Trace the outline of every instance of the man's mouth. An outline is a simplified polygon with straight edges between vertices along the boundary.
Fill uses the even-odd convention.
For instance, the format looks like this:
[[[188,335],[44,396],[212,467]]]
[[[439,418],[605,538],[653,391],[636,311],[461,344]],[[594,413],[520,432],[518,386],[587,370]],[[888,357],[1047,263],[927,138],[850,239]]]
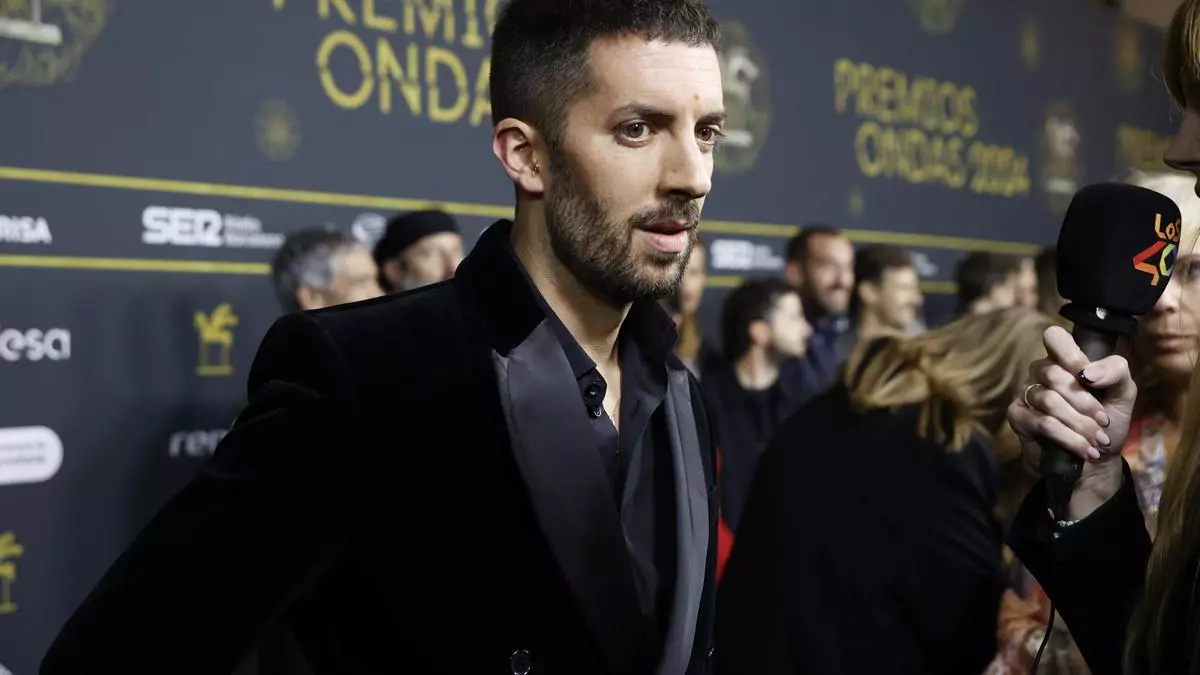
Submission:
[[[679,254],[686,250],[691,231],[695,225],[683,220],[668,220],[649,224],[640,228],[647,236],[648,241],[653,247],[662,252]]]

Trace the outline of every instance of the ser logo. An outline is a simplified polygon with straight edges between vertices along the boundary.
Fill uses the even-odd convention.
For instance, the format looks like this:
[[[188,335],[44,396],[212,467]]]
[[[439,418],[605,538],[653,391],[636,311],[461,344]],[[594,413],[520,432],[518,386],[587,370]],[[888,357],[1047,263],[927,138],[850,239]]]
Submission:
[[[155,245],[272,249],[278,248],[283,243],[284,235],[264,232],[260,219],[249,215],[222,214],[214,210],[159,206],[150,206],[143,210],[142,218],[143,226],[142,240],[144,244]]]
[[[1161,278],[1170,278],[1176,258],[1177,248],[1181,234],[1180,221],[1170,222],[1164,227],[1162,223],[1162,214],[1155,214],[1155,232],[1159,240],[1133,257],[1133,265],[1135,269],[1147,274],[1151,277],[1150,283],[1153,287],[1158,285]]]

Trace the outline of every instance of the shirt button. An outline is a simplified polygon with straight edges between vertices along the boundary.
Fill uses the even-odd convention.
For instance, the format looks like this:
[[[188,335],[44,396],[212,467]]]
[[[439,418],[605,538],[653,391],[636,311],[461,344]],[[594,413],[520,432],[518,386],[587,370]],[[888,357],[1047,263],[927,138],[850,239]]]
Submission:
[[[517,650],[510,658],[510,670],[513,675],[528,675],[532,671],[530,656],[526,650]]]
[[[603,414],[603,410],[601,406],[592,406],[589,411],[592,418],[599,418]]]
[[[600,389],[598,385],[594,383],[587,386],[584,390],[584,394],[589,398],[594,398],[598,396],[600,392]]]

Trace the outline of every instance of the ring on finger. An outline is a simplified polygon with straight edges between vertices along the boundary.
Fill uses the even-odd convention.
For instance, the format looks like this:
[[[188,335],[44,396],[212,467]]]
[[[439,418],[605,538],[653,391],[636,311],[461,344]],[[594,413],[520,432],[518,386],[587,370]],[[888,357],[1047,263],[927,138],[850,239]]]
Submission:
[[[1045,386],[1039,383],[1035,383],[1028,386],[1024,391],[1022,398],[1025,407],[1029,408],[1033,407],[1029,399],[1029,395],[1035,388]]]

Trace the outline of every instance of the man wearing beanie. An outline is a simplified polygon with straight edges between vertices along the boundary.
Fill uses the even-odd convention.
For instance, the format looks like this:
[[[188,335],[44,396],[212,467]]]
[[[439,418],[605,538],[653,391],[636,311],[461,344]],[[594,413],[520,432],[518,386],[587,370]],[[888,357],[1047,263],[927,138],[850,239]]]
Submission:
[[[386,292],[394,293],[417,288],[452,278],[463,257],[463,241],[454,217],[442,211],[430,210],[397,215],[389,221],[385,234],[375,246],[374,257],[379,269],[379,284]]]

